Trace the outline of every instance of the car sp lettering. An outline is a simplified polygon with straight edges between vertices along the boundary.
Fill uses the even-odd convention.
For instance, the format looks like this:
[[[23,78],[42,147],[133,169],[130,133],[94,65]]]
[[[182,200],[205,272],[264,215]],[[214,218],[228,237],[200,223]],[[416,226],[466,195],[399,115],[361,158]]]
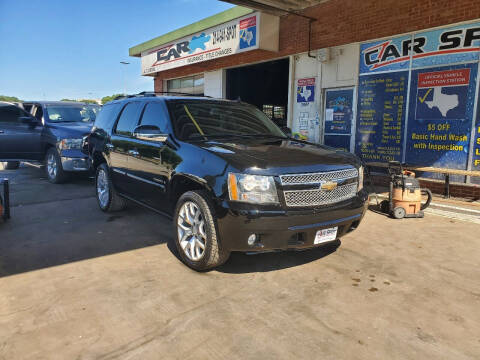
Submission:
[[[414,59],[426,56],[445,55],[456,52],[471,52],[475,40],[480,40],[480,27],[473,27],[475,28],[450,30],[442,33],[439,38],[439,44],[437,49],[426,51],[425,46],[427,42],[427,38],[423,36],[413,38],[413,43],[410,38],[403,41],[399,47],[390,40],[386,41],[363,50],[364,62],[366,66],[373,70],[393,63],[397,63],[409,60],[411,55]]]

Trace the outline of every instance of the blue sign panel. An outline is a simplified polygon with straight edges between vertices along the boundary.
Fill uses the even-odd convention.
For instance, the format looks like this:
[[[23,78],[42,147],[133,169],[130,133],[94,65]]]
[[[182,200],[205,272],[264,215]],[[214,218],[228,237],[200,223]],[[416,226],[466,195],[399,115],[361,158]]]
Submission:
[[[368,43],[361,45],[360,74],[365,74],[383,71],[396,71],[408,69],[411,61],[414,68],[475,61],[479,60],[480,42],[480,23],[456,26],[437,30]]]
[[[325,135],[324,140],[324,145],[325,145],[338,149],[348,152],[350,151],[350,136],[344,135]]]
[[[408,71],[403,71],[363,76],[359,78],[358,112],[356,132],[356,141],[355,152],[366,161],[379,161],[402,160],[402,143],[404,130],[408,79]]]
[[[416,34],[415,35],[415,42],[417,49],[414,48],[412,67],[416,68],[430,66],[440,66],[438,65],[475,61],[479,59],[480,41],[480,22],[474,24],[457,26]]]
[[[351,134],[351,126],[353,118],[353,89],[346,89],[342,90],[327,90],[326,93],[325,122],[325,133],[330,134]]]
[[[425,165],[458,169],[466,169],[467,163],[474,104],[474,100],[477,71],[477,64],[460,65],[431,68],[412,71],[411,82],[408,129],[407,133],[406,162],[410,164]]]

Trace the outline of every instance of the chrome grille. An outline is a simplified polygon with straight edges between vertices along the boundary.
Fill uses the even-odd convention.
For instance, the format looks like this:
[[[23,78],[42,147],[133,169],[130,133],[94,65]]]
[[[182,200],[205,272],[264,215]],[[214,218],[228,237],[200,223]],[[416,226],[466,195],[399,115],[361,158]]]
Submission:
[[[358,177],[358,170],[355,168],[342,170],[326,172],[317,173],[297,174],[293,174],[281,175],[280,177],[282,185],[294,185],[315,184],[320,183],[323,181],[327,181],[343,179],[356,178]]]
[[[357,182],[349,184],[343,185],[331,191],[326,191],[318,189],[312,190],[302,190],[284,191],[286,205],[290,207],[299,207],[318,206],[336,203],[349,199],[355,196],[357,188]]]

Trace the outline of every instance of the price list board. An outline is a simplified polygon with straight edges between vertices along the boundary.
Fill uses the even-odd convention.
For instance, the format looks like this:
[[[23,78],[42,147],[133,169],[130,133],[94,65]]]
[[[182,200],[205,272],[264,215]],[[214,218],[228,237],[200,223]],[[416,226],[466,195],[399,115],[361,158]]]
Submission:
[[[360,76],[359,80],[357,122],[356,131],[356,154],[366,161],[373,161],[386,162],[392,160],[402,161],[402,151],[405,126],[405,117],[408,81],[408,71],[396,72]]]

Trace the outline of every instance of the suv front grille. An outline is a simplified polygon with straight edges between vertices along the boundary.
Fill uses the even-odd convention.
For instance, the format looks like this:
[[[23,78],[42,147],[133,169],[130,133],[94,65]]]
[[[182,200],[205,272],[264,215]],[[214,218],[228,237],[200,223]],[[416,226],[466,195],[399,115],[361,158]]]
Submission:
[[[318,173],[302,174],[289,174],[280,176],[282,185],[289,188],[284,190],[284,195],[287,207],[304,207],[319,206],[337,203],[354,197],[357,193],[358,181],[358,169],[346,169],[344,170]],[[328,183],[333,182],[339,185],[332,190],[325,190],[321,188],[322,184]],[[312,185],[309,189],[295,189],[295,185],[299,186]],[[353,179],[356,181],[349,180]]]
[[[328,181],[353,178],[358,178],[358,170],[354,168],[342,170],[326,172],[316,173],[299,174],[295,174],[281,175],[280,177],[282,185],[296,185],[315,184],[319,184],[323,181]]]

